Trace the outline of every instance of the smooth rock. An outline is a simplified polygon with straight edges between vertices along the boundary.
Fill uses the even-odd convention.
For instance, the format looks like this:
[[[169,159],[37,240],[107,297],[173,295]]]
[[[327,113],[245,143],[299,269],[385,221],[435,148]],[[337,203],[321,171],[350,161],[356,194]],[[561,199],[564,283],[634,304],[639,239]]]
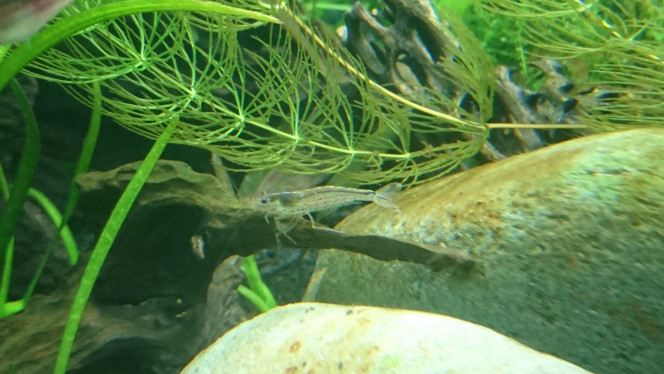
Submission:
[[[236,327],[203,351],[183,370],[181,374],[224,373],[247,374],[284,373],[292,374],[303,373],[351,373],[376,374],[407,373],[411,374],[438,373],[472,374],[485,373],[581,374],[589,372],[557,358],[531,349],[490,329],[450,317],[423,312],[360,306],[347,306],[313,303],[299,303],[276,308]]]
[[[349,304],[373,305],[424,310],[453,316],[494,329],[538,350],[545,351],[593,371],[603,373],[664,373],[664,129],[650,128],[584,137],[480,167],[410,189],[397,199],[403,214],[393,214],[369,205],[347,218],[337,228],[352,234],[372,233],[459,250],[477,257],[476,266],[466,270],[450,268],[438,273],[421,266],[394,261],[382,262],[358,255],[333,250],[322,252],[317,265],[317,283],[305,300]]]

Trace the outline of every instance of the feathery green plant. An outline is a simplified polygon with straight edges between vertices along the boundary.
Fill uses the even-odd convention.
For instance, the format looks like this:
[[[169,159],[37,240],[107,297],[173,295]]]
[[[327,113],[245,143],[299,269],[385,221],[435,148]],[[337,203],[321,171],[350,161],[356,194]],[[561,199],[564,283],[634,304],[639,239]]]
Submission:
[[[270,4],[253,0],[232,0],[223,4],[233,11],[220,15],[211,5],[208,12],[165,12],[124,16],[91,27],[83,33],[66,40],[62,48],[48,50],[28,67],[29,72],[38,77],[63,83],[81,101],[88,102],[90,83],[99,82],[104,93],[103,113],[134,132],[153,138],[158,136],[172,115],[177,114],[182,122],[171,141],[207,149],[246,170],[277,168],[296,173],[344,173],[351,164],[361,164],[362,169],[355,168],[345,177],[358,183],[376,183],[396,179],[415,180],[422,175],[441,175],[479,150],[488,133],[487,121],[491,102],[492,66],[480,52],[473,54],[473,60],[457,51],[452,51],[460,62],[454,66],[463,87],[479,96],[483,116],[475,118],[441,95],[431,95],[426,98],[400,97],[368,80],[360,64],[352,58],[332,48],[335,44],[326,35],[316,34],[283,4]],[[445,144],[420,144],[412,140],[419,134],[434,131],[464,134],[466,140]],[[253,40],[262,52],[246,50],[239,39],[252,31],[267,33],[269,42]],[[77,8],[68,8],[74,18],[96,1],[82,1]],[[343,84],[352,85],[359,93],[357,100],[349,99],[342,89]]]
[[[582,120],[591,127],[600,130],[607,130],[620,125],[641,126],[664,125],[664,119],[664,26],[664,6],[661,0],[636,0],[627,2],[618,0],[484,0],[484,6],[490,11],[516,19],[523,25],[522,36],[527,48],[534,57],[549,57],[564,61],[572,69],[576,68],[575,79],[582,83],[607,87],[616,94],[610,101],[610,105],[590,107]]]
[[[102,112],[134,132],[153,138],[159,137],[172,115],[177,114],[182,122],[171,141],[208,149],[245,170],[276,168],[295,173],[339,173],[355,183],[378,183],[390,180],[414,181],[442,175],[478,151],[492,126],[486,122],[491,113],[493,89],[492,63],[474,44],[470,33],[457,23],[453,30],[462,42],[464,54],[450,49],[454,59],[443,68],[452,71],[460,88],[472,93],[479,106],[479,115],[465,112],[447,97],[433,91],[419,97],[400,97],[367,79],[359,62],[335,48],[332,40],[302,23],[286,4],[248,0],[232,0],[221,3],[194,1],[143,1],[104,2],[89,0],[67,9],[66,19],[84,19],[83,14],[105,14],[86,26],[85,32],[66,39],[63,48],[45,50],[27,71],[40,78],[61,82],[80,100],[89,104],[91,84],[98,81],[104,93]],[[485,5],[494,11],[539,20],[526,26],[526,38],[541,51],[554,51],[557,57],[602,52],[619,56],[600,66],[604,83],[619,83],[625,86],[621,104],[598,108],[587,116],[587,124],[599,128],[653,121],[644,111],[661,118],[656,104],[659,93],[632,95],[645,89],[640,85],[661,79],[661,60],[655,44],[633,39],[644,30],[651,34],[661,34],[661,24],[639,19],[629,24],[631,14],[617,13],[598,2],[583,2],[576,0],[536,2],[526,8],[523,1],[493,0]],[[416,135],[431,132],[462,134],[463,141],[437,144],[419,144]],[[268,41],[249,40],[263,51],[247,50],[240,39],[252,31],[269,33]],[[656,68],[648,70],[637,65],[610,62],[629,57]],[[357,99],[349,99],[341,86],[352,85],[359,93]],[[661,8],[652,7],[643,14],[661,15]],[[139,13],[180,8],[178,12]],[[643,76],[643,80],[632,80],[634,73]]]

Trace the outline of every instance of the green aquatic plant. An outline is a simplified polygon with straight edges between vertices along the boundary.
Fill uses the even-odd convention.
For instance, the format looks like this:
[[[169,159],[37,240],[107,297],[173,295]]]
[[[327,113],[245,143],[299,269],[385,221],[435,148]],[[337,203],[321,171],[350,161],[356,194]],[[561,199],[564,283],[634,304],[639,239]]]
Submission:
[[[367,79],[360,64],[334,47],[336,43],[323,33],[315,33],[284,5],[245,0],[225,1],[222,15],[213,8],[222,4],[210,2],[191,2],[195,4],[209,4],[207,12],[157,12],[148,17],[138,14],[124,16],[88,28],[86,32],[65,40],[66,47],[47,50],[28,67],[28,72],[40,78],[63,83],[79,100],[88,103],[90,84],[98,81],[104,93],[103,113],[134,132],[153,138],[157,137],[174,114],[179,116],[180,124],[171,141],[207,149],[244,170],[276,168],[299,173],[339,173],[357,183],[377,183],[395,179],[416,180],[424,175],[439,175],[448,171],[479,150],[488,134],[486,122],[490,113],[492,89],[492,67],[481,53],[458,54],[457,74],[467,91],[476,93],[480,108],[479,115],[468,113],[447,98],[433,94],[425,100],[397,95]],[[453,142],[442,144],[421,144],[414,141],[418,133],[447,132],[463,135]],[[68,10],[72,19],[81,16],[85,3],[94,11],[91,0]],[[359,92],[356,98],[349,98],[343,88],[344,84]],[[251,35],[252,30],[268,34],[266,42]],[[97,8],[106,11],[114,5],[134,3],[130,1],[102,5]],[[242,37],[262,52],[247,49],[242,44]],[[139,2],[145,11],[150,2]],[[350,164],[363,165],[349,171]],[[238,10],[236,15],[229,14],[231,8]]]
[[[118,233],[134,202],[176,128],[178,123],[176,116],[161,134],[121,195],[103,229],[89,259],[78,289],[66,324],[56,362],[54,373],[65,373],[80,320],[102,266]]]
[[[22,298],[10,301],[8,297],[10,285],[11,268],[14,248],[13,236],[6,247],[4,267],[2,268],[0,284],[0,319],[7,317],[20,312],[26,308],[49,258],[55,240],[52,241],[42,259],[29,285]],[[59,232],[59,236],[67,252],[70,262],[72,266],[78,262],[79,254],[78,246],[70,229],[63,217],[53,202],[43,193],[30,187],[28,191],[28,197],[35,201],[44,211],[52,221]],[[10,197],[8,185],[0,166],[0,189],[6,201]]]
[[[610,98],[609,105],[590,106],[582,118],[584,123],[595,129],[611,129],[618,125],[647,126],[664,124],[664,45],[664,6],[661,0],[637,0],[628,2],[616,0],[542,0],[538,1],[518,0],[484,0],[484,5],[489,11],[518,20],[524,47],[532,58],[554,58],[564,62],[577,82],[591,86],[608,87],[614,95]]]
[[[44,268],[55,240],[50,245],[24,295],[20,300],[8,301],[14,245],[13,229],[20,216],[22,205],[28,197],[36,201],[39,206],[44,210],[58,228],[59,235],[63,242],[67,251],[72,265],[77,262],[79,254],[77,246],[72,234],[63,217],[55,206],[46,195],[39,191],[30,187],[31,181],[35,171],[39,148],[38,130],[35,116],[21,87],[16,80],[11,80],[11,87],[23,113],[26,126],[26,137],[24,151],[20,161],[18,172],[11,187],[0,164],[0,194],[7,203],[0,220],[0,277],[0,319],[20,312],[25,308],[33,292],[39,278]]]
[[[493,12],[480,5],[478,1],[474,1],[472,6],[466,7],[462,14],[458,14],[480,42],[482,47],[489,56],[494,65],[500,64],[525,70],[527,62],[526,53],[522,34],[523,24],[522,20]]]
[[[439,10],[442,9],[448,9],[454,12],[457,17],[463,17],[475,2],[475,0],[430,0],[435,9]]]
[[[254,255],[251,255],[243,258],[243,263],[242,268],[249,284],[249,289],[241,284],[238,288],[238,292],[248,300],[262,313],[278,306],[272,293],[262,279]]]
[[[27,198],[36,168],[40,148],[38,127],[35,116],[21,87],[16,80],[10,80],[11,88],[18,101],[25,119],[26,129],[26,137],[17,172],[10,189],[3,171],[2,176],[2,190],[6,203],[0,218],[0,271],[2,271],[2,299],[0,299],[0,313],[5,316],[11,313],[6,310],[7,297],[13,251],[13,235],[14,229],[20,217],[23,205]]]
[[[101,121],[100,108],[101,95],[97,85],[90,127],[85,139],[72,181],[64,213],[60,213],[53,203],[41,192],[29,187],[31,182],[36,166],[40,146],[38,134],[37,122],[28,101],[17,81],[13,79],[10,83],[24,115],[26,126],[26,140],[20,163],[11,188],[0,165],[0,190],[6,202],[0,222],[0,268],[2,276],[0,282],[0,319],[20,312],[25,309],[34,290],[41,274],[45,267],[55,242],[58,237],[62,240],[67,251],[72,265],[78,263],[79,251],[67,223],[75,208],[78,198],[78,188],[75,182],[75,177],[86,171],[90,163]],[[56,234],[49,244],[31,281],[23,297],[18,300],[8,301],[9,284],[13,253],[13,232],[26,196],[34,199],[45,211],[52,220],[57,229]],[[67,340],[68,336],[64,333],[63,340]],[[70,334],[72,342],[74,334]],[[12,362],[9,367],[13,369]]]

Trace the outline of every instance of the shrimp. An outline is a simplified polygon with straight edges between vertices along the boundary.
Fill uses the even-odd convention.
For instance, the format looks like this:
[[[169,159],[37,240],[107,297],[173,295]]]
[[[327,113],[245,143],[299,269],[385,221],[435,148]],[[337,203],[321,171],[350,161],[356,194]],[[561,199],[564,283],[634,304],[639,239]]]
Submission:
[[[373,202],[387,208],[399,211],[399,206],[392,202],[392,196],[403,187],[397,183],[392,183],[377,191],[334,186],[323,186],[300,191],[274,193],[262,197],[255,203],[255,208],[269,216],[280,218],[308,215],[311,219],[310,213],[328,209],[335,209],[361,202]]]

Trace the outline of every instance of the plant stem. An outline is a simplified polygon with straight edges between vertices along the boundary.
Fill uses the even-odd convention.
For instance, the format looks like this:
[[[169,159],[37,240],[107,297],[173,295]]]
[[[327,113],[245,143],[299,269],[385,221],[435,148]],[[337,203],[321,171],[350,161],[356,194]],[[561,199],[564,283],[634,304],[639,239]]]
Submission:
[[[27,197],[29,189],[33,179],[38,159],[40,147],[38,129],[36,119],[25,94],[19,83],[15,79],[11,79],[11,87],[17,98],[25,119],[26,129],[26,137],[22,155],[19,163],[18,170],[15,176],[5,208],[0,217],[0,271],[4,272],[6,260],[12,258],[6,254],[9,249],[9,245],[13,238],[14,229],[21,214],[23,205]],[[0,315],[4,315],[4,300],[0,300]],[[3,282],[0,289],[8,288],[9,286]]]
[[[115,239],[135,200],[142,188],[179,123],[179,119],[175,116],[159,137],[120,197],[107,222],[91,255],[83,275],[66,324],[56,362],[54,373],[59,374],[65,373],[75,338],[85,306],[88,300],[97,277]]]

